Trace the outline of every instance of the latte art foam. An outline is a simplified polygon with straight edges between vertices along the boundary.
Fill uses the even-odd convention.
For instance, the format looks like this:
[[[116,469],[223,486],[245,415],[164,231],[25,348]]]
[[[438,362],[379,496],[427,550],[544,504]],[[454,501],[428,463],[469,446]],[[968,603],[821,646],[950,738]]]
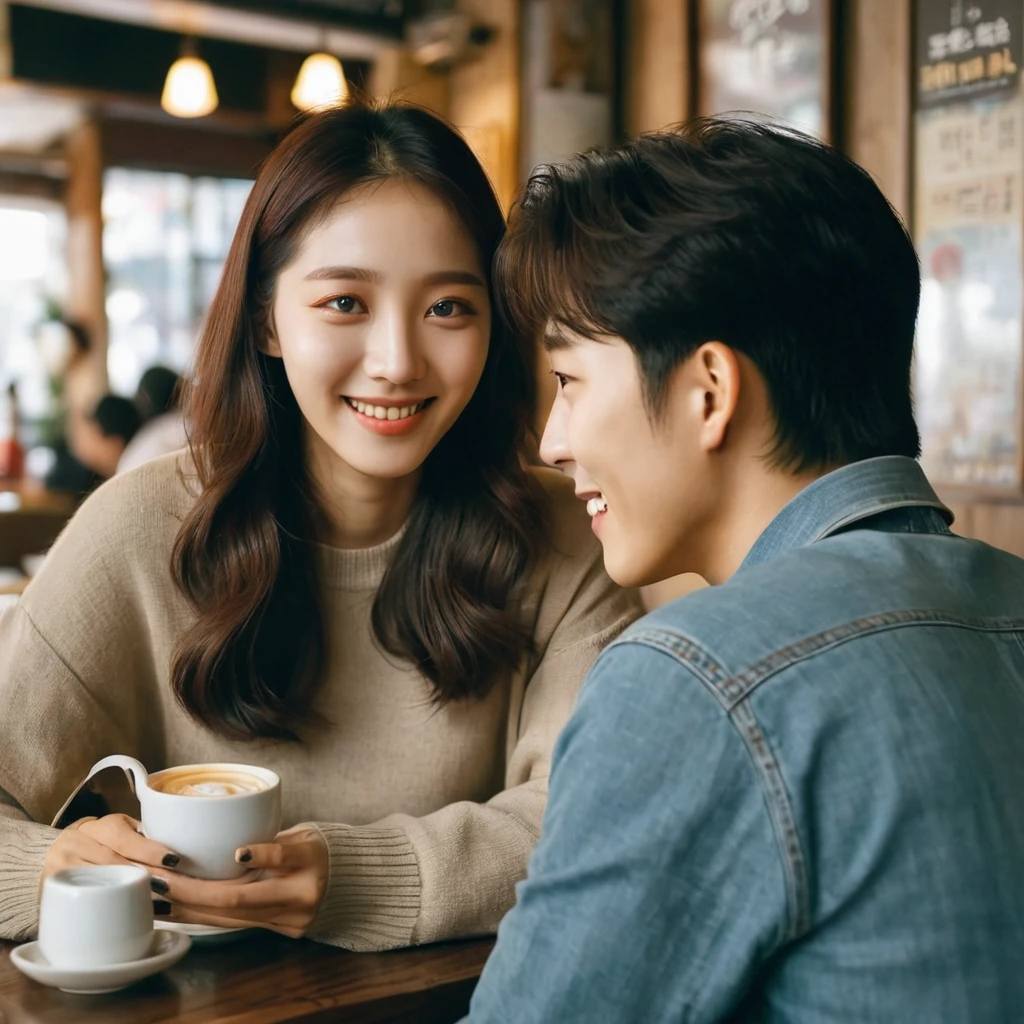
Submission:
[[[204,797],[230,797],[257,793],[269,788],[264,780],[250,773],[223,769],[199,767],[179,770],[170,769],[150,778],[150,787],[159,792],[174,795]]]

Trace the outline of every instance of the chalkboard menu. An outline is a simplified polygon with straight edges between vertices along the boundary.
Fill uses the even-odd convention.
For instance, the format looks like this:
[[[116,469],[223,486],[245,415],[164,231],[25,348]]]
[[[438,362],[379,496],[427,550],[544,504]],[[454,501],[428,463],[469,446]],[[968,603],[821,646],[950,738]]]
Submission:
[[[698,0],[696,7],[697,89],[697,112],[706,115],[741,110],[765,114],[826,139],[831,133],[833,0]]]
[[[925,0],[917,4],[916,53],[916,98],[919,109],[1015,93],[1018,86],[1021,51],[1021,27],[1024,5],[1018,0]]]

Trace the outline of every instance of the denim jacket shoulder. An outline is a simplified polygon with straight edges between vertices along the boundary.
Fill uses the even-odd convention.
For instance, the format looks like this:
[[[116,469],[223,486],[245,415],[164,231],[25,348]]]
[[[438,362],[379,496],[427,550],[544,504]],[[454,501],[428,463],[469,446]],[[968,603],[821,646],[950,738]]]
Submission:
[[[727,711],[760,683],[797,663],[872,633],[917,623],[944,622],[996,632],[1015,632],[1024,627],[1024,561],[979,543],[947,534],[893,534],[866,529],[830,537],[742,572],[723,585],[694,592],[644,617],[623,633],[616,643],[642,643],[669,653],[707,684]]]
[[[724,585],[697,591],[651,614],[627,630],[612,646],[637,645],[667,654],[706,688],[739,734],[756,768],[786,874],[789,911],[787,938],[796,939],[811,927],[813,902],[799,808],[794,807],[792,792],[803,789],[806,769],[776,737],[799,728],[807,737],[832,728],[827,712],[807,693],[823,678],[836,688],[858,686],[858,643],[870,638],[883,653],[903,646],[905,628],[937,626],[972,631],[1019,646],[1024,636],[1024,561],[947,533],[881,532],[865,529],[830,537],[743,571]],[[760,703],[753,696],[767,684],[776,692]],[[637,671],[645,660],[637,651]],[[777,719],[787,716],[786,729]]]

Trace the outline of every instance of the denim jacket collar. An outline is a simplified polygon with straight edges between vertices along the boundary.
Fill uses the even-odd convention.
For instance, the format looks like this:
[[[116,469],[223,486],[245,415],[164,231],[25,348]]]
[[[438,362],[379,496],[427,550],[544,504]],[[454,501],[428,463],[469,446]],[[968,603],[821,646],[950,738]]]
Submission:
[[[939,499],[916,460],[903,456],[885,456],[853,463],[825,475],[807,486],[779,512],[759,537],[741,565],[741,570],[767,562],[788,551],[820,540],[859,521],[894,509],[927,508],[935,510],[947,525],[953,522],[953,514]]]

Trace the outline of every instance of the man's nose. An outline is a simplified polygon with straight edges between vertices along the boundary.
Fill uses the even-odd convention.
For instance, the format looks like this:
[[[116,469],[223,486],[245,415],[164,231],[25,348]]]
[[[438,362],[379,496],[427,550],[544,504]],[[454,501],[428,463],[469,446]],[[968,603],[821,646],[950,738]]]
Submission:
[[[573,460],[568,441],[568,432],[569,414],[568,405],[560,392],[555,399],[547,420],[540,444],[540,456],[544,462],[556,468],[566,471]]]

